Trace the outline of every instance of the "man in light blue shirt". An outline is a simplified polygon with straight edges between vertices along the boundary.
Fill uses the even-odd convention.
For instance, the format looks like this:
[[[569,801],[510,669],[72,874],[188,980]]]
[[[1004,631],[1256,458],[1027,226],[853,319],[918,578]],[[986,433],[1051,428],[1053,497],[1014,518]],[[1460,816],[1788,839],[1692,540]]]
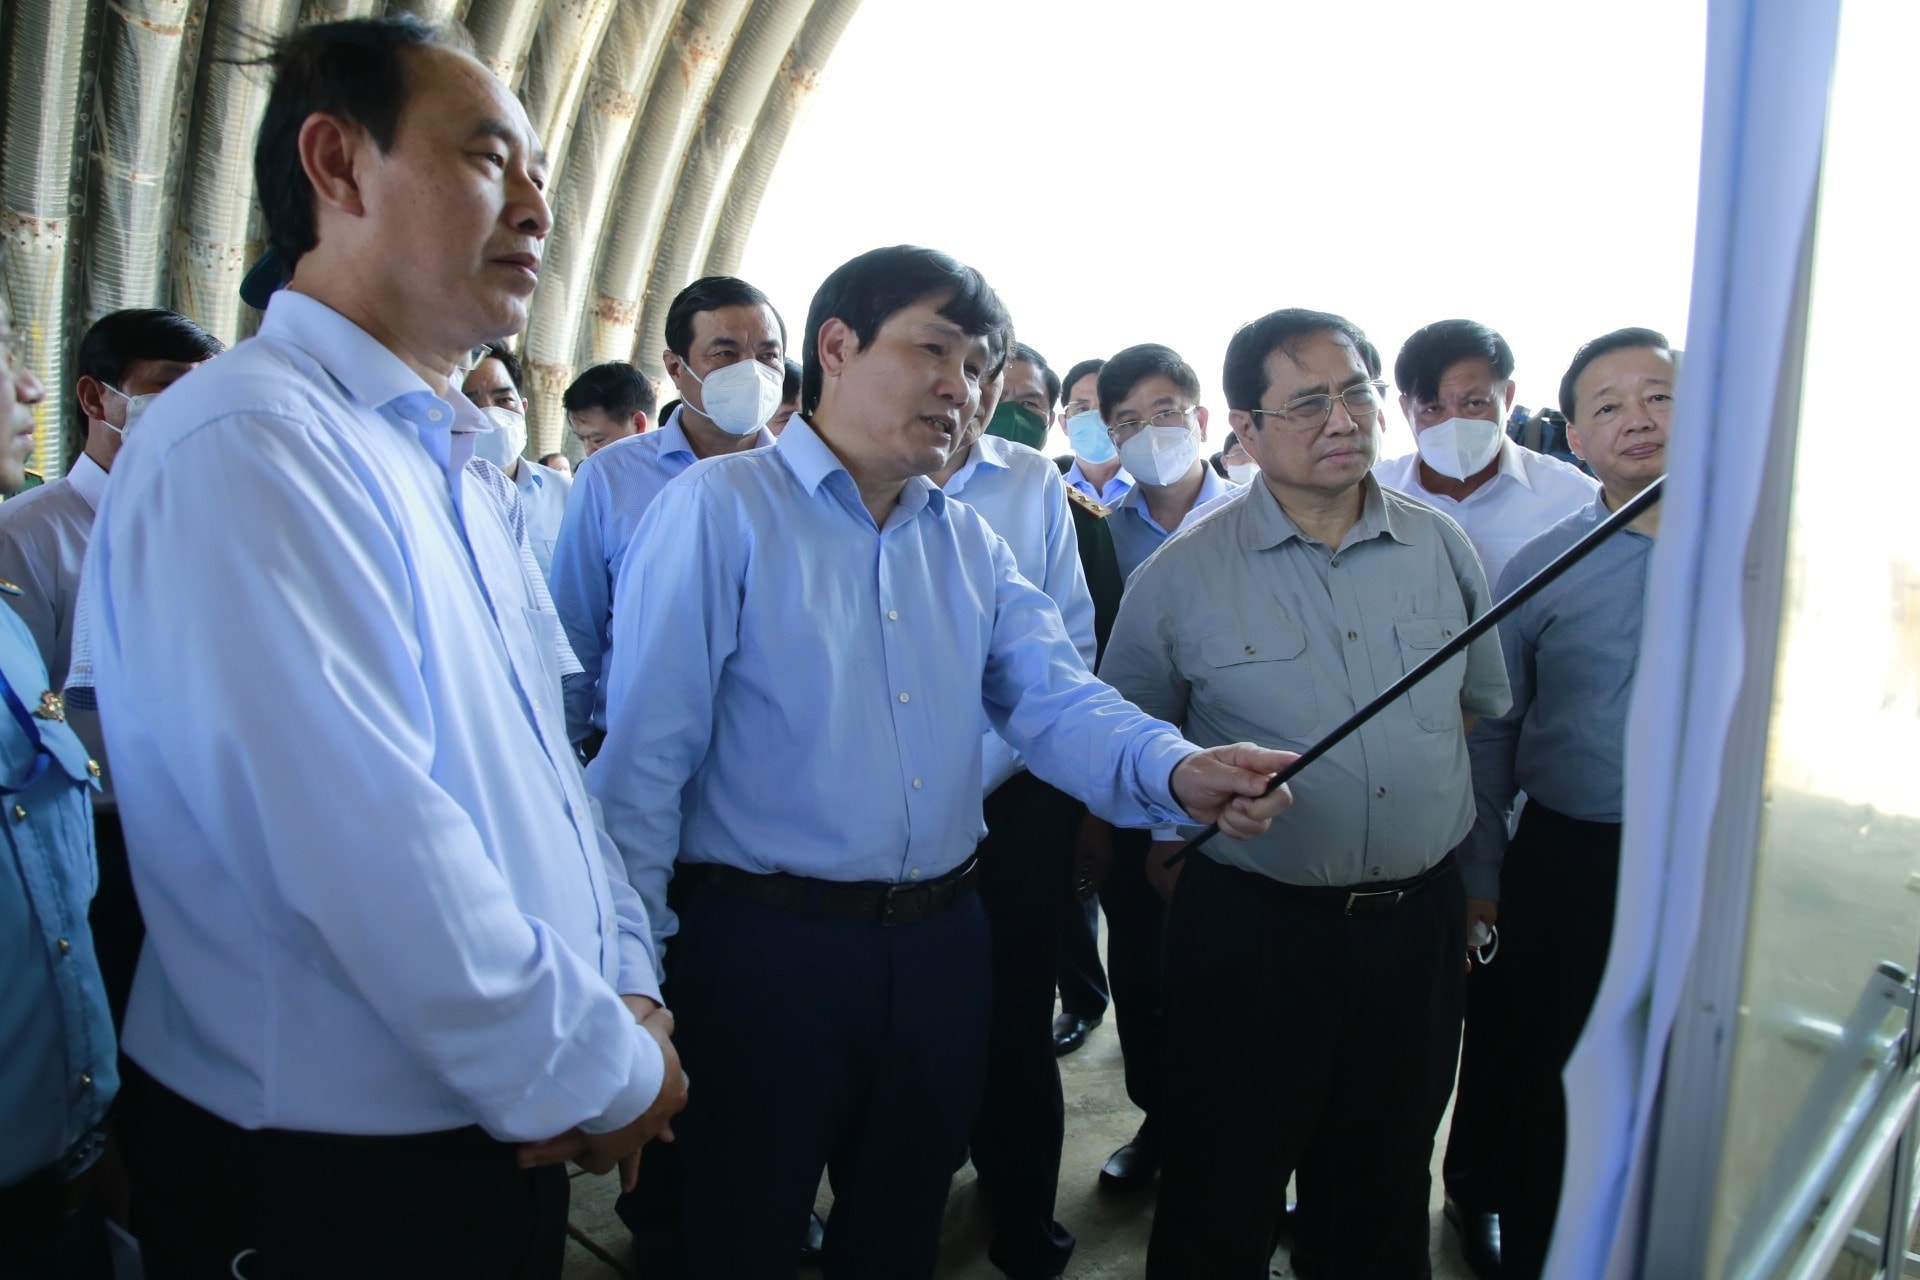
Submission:
[[[527,442],[526,409],[519,358],[497,340],[481,348],[485,353],[463,379],[462,393],[489,418],[496,431],[476,438],[476,453],[499,468],[514,484],[524,515],[528,542],[543,577],[550,576],[554,550],[572,486],[572,476],[522,457]]]
[[[675,1013],[703,1101],[675,1122],[686,1177],[682,1231],[691,1276],[779,1275],[829,1164],[836,1192],[826,1260],[830,1275],[931,1276],[950,1176],[961,1160],[982,1089],[990,978],[985,918],[970,890],[982,821],[981,713],[1021,752],[1029,767],[1117,822],[1219,819],[1237,837],[1261,832],[1287,801],[1282,791],[1255,800],[1288,756],[1243,744],[1203,754],[1090,676],[1050,600],[1019,575],[1005,540],[930,482],[979,408],[980,381],[1005,353],[1007,315],[978,273],[932,251],[899,247],[856,257],[824,282],[808,315],[802,407],[774,448],[707,460],[667,484],[641,524],[647,555],[628,557],[616,597],[606,745],[589,770],[612,835],[661,935],[676,930]],[[697,878],[678,920],[664,906],[676,862]]]
[[[1097,387],[1099,374],[1106,362],[1098,358],[1081,361],[1069,370],[1063,384],[1062,426],[1067,432],[1072,453],[1056,459],[1069,486],[1107,508],[1115,507],[1134,486],[1134,479],[1121,464],[1100,411]]]
[[[503,512],[466,468],[484,420],[453,381],[463,352],[522,326],[551,217],[541,193],[545,162],[519,102],[481,63],[414,18],[307,26],[281,44],[255,158],[271,240],[295,267],[257,334],[158,399],[123,452],[98,517],[86,577],[94,674],[147,932],[124,1037],[141,1126],[129,1149],[137,1230],[151,1277],[226,1274],[244,1254],[260,1272],[559,1274],[564,1248],[565,1158],[604,1172],[659,1132],[686,1095],[658,996],[647,916],[599,826],[563,729],[554,617],[540,610]],[[376,134],[375,86],[391,93],[384,140]],[[390,1212],[404,1185],[409,1214]]]
[[[119,1086],[113,1024],[87,918],[97,879],[89,801],[101,771],[70,727],[26,622],[0,609],[0,795],[8,812],[0,855],[0,1043],[0,1246],[0,1275],[66,1280],[99,1280],[111,1274],[103,1220],[85,1177],[103,1148],[102,1125]],[[43,385],[21,362],[25,337],[12,330],[0,296],[0,400],[7,430],[0,442],[0,492],[18,492],[35,431],[30,407],[43,399]],[[0,596],[19,598],[21,586],[0,580]]]
[[[685,287],[669,307],[663,359],[682,401],[659,430],[618,441],[583,461],[576,476],[577,493],[566,514],[550,580],[556,605],[586,677],[579,691],[569,690],[567,715],[570,737],[590,760],[606,730],[606,678],[616,583],[645,513],[663,485],[701,459],[773,444],[765,423],[779,405],[785,370],[783,322],[760,289],[734,277],[707,277]],[[709,415],[703,380],[764,376],[747,367],[756,364],[769,371],[774,403],[741,416],[735,405],[745,399],[730,389]],[[578,384],[568,392],[568,412],[595,407]],[[740,365],[739,373],[719,372]]]
[[[1098,379],[1101,412],[1122,464],[1134,477],[1134,487],[1116,504],[1109,518],[1121,574],[1128,577],[1205,503],[1233,492],[1234,487],[1208,467],[1198,448],[1206,440],[1209,414],[1199,402],[1199,381],[1192,368],[1171,349],[1157,344],[1144,344],[1121,351],[1101,369]]]

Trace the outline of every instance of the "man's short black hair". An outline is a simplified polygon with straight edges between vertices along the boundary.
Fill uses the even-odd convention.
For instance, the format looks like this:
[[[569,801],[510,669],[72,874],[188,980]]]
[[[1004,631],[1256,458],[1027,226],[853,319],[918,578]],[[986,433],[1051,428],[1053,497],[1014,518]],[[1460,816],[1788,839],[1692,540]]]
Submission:
[[[800,362],[789,356],[784,361],[785,372],[782,389],[782,403],[793,401],[797,403],[802,383],[803,369]]]
[[[145,360],[192,364],[206,361],[223,352],[224,345],[190,318],[168,309],[129,309],[111,313],[94,322],[82,339],[75,359],[76,373],[118,388],[133,363]],[[85,448],[85,430],[76,432],[69,453],[74,458]],[[84,423],[88,416],[76,403],[76,421]]]
[[[1486,359],[1497,383],[1510,381],[1515,363],[1510,346],[1497,331],[1469,319],[1448,319],[1426,325],[1410,336],[1401,348],[1394,365],[1394,381],[1399,392],[1417,402],[1429,402],[1438,396],[1440,383],[1447,370],[1464,359]]]
[[[1199,380],[1194,370],[1171,348],[1158,344],[1140,344],[1123,350],[1108,360],[1100,370],[1097,385],[1099,405],[1103,420],[1109,420],[1112,412],[1142,379],[1158,375],[1168,378],[1181,393],[1197,402],[1201,395]]]
[[[1062,395],[1071,394],[1072,388],[1090,374],[1098,374],[1107,363],[1105,359],[1096,358],[1082,360],[1071,367],[1062,381]]]
[[[1578,349],[1561,381],[1559,389],[1559,405],[1562,413],[1570,422],[1575,419],[1576,385],[1580,374],[1596,359],[1619,350],[1641,348],[1661,350],[1672,356],[1672,347],[1665,335],[1651,328],[1627,327],[1613,331],[1587,342]]]
[[[657,406],[657,397],[652,383],[632,364],[622,361],[609,361],[592,367],[580,374],[562,395],[563,409],[568,413],[597,409],[616,421],[627,421],[640,412],[653,417]]]
[[[1228,346],[1223,369],[1223,386],[1230,409],[1247,410],[1258,409],[1270,383],[1265,364],[1274,350],[1286,350],[1291,357],[1303,341],[1314,334],[1330,332],[1339,335],[1355,347],[1370,378],[1378,378],[1381,366],[1379,351],[1359,328],[1340,315],[1301,308],[1288,308],[1273,312],[1249,323],[1236,332]]]
[[[1040,373],[1050,409],[1059,407],[1062,388],[1061,380],[1044,358],[1032,347],[1024,343],[1017,343],[1014,349],[1013,360],[1029,363]]]
[[[670,306],[665,321],[665,339],[668,349],[684,360],[690,358],[695,316],[700,313],[736,306],[767,306],[774,314],[783,350],[786,345],[786,332],[783,319],[762,291],[746,281],[730,276],[709,276],[693,281],[677,294]]]
[[[808,313],[803,354],[802,413],[813,414],[820,402],[825,378],[818,354],[819,333],[827,321],[838,318],[851,329],[863,349],[871,344],[886,321],[894,314],[928,297],[945,297],[938,314],[958,325],[969,337],[986,337],[989,351],[984,377],[989,378],[1005,364],[1011,333],[1010,315],[980,272],[941,252],[915,246],[902,245],[868,251],[837,268],[815,292]]]
[[[524,399],[523,367],[518,357],[502,341],[493,340],[484,344],[485,358],[497,360],[502,365],[516,393]]]
[[[391,149],[412,83],[409,54],[434,45],[468,52],[471,40],[457,23],[433,24],[403,12],[389,17],[356,19],[303,27],[281,40],[266,61],[273,79],[260,127],[254,157],[255,182],[270,242],[290,268],[317,243],[315,193],[301,163],[297,141],[304,122],[316,112],[332,115],[362,127],[383,153]]]

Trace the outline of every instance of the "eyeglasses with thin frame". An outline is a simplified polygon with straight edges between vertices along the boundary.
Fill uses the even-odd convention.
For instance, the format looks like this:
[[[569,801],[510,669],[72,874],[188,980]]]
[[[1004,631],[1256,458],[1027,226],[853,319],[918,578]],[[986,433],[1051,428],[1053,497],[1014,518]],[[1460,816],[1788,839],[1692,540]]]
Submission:
[[[1088,411],[1097,410],[1097,402],[1085,399],[1079,399],[1067,403],[1064,407],[1065,417],[1071,418]]]
[[[25,333],[10,332],[0,332],[0,357],[4,359],[7,370],[10,374],[19,372],[23,366],[28,337]]]
[[[1107,433],[1116,446],[1124,443],[1149,426],[1168,428],[1186,426],[1195,406],[1188,406],[1184,408],[1172,408],[1160,411],[1144,419],[1137,419],[1112,425]]]
[[[1276,410],[1253,409],[1248,411],[1252,415],[1278,418],[1289,427],[1301,431],[1318,430],[1330,420],[1333,403],[1337,399],[1343,403],[1350,417],[1357,423],[1370,422],[1380,411],[1386,389],[1385,381],[1367,381],[1346,389],[1336,395],[1322,394],[1302,397]]]

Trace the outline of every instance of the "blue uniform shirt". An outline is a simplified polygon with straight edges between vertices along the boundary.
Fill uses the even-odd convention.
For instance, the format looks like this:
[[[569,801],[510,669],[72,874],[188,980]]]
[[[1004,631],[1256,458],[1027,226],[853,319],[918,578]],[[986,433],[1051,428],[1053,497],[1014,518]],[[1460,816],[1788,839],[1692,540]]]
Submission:
[[[1053,602],[1018,573],[1011,550],[978,513],[921,477],[912,477],[882,527],[876,527],[849,473],[805,420],[796,414],[774,448],[706,460],[665,486],[638,531],[648,554],[628,558],[616,591],[606,744],[589,769],[589,784],[660,938],[672,930],[664,894],[675,858],[849,882],[916,883],[962,865],[983,835],[981,712],[1039,777],[1077,796],[1108,821],[1135,826],[1185,820],[1168,787],[1174,765],[1198,749],[1090,675]]]
[[[63,1178],[85,1170],[98,1150],[92,1139],[118,1087],[114,1033],[86,914],[97,883],[89,792],[97,768],[72,730],[42,705],[50,684],[29,630],[11,611],[0,609],[0,683],[4,683],[6,708],[0,711],[0,800],[7,814],[0,822],[9,849],[0,858],[0,1053],[0,1189],[50,1166]]]

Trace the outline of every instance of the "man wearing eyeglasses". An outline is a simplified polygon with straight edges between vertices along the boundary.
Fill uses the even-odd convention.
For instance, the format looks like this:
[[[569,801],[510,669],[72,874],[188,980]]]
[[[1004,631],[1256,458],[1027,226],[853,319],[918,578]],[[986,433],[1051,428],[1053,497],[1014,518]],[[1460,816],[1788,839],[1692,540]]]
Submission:
[[[1118,502],[1110,519],[1120,571],[1128,577],[1203,504],[1230,491],[1230,486],[1206,466],[1198,447],[1206,438],[1208,412],[1199,402],[1199,380],[1190,366],[1170,348],[1157,344],[1143,344],[1122,350],[1101,369],[1097,382],[1101,414],[1122,465],[1135,479],[1134,489]]]
[[[1265,1275],[1286,1179],[1310,1151],[1320,1270],[1331,1276],[1424,1277],[1429,1269],[1424,1215],[1432,1141],[1445,1102],[1432,1065],[1457,1051],[1465,970],[1466,898],[1451,852],[1474,822],[1465,722],[1507,709],[1510,696],[1497,638],[1490,633],[1295,779],[1296,806],[1263,837],[1234,850],[1215,840],[1168,872],[1163,864],[1176,845],[1156,843],[1147,865],[1171,893],[1164,962],[1164,1161],[1147,1275],[1234,1280]],[[1260,474],[1173,538],[1132,577],[1102,664],[1102,677],[1202,743],[1256,734],[1296,749],[1312,744],[1486,610],[1490,595],[1472,547],[1453,521],[1373,481],[1382,403],[1376,353],[1356,326],[1336,315],[1295,309],[1276,312],[1241,329],[1229,346],[1223,379],[1234,427]]]

